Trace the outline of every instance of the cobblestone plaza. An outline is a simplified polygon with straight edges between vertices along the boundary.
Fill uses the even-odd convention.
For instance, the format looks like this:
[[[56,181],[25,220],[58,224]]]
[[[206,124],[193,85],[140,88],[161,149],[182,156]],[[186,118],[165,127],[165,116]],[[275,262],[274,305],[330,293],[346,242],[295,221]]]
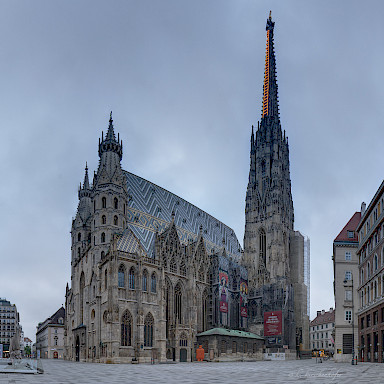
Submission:
[[[135,365],[129,364],[106,364],[84,363],[56,360],[42,360],[44,370],[44,374],[0,374],[0,384],[11,384],[67,383],[79,384],[96,383],[109,383],[113,384],[122,383],[191,383],[278,383],[304,382],[315,383],[383,383],[383,376],[382,365],[373,363],[362,363],[355,366],[345,363],[335,363],[329,360],[319,365],[313,360],[281,361],[238,362],[224,363],[189,363],[148,365],[144,364]]]

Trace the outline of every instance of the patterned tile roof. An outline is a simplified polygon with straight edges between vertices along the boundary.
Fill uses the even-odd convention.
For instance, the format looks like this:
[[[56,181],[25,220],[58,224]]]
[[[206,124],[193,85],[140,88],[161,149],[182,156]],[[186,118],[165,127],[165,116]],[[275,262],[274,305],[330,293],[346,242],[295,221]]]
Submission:
[[[123,235],[118,235],[117,242],[117,250],[129,253],[138,253],[140,249],[140,245],[138,240],[136,236],[134,235],[130,229],[126,229]]]
[[[129,200],[127,212],[127,223],[129,228],[140,241],[146,252],[151,256],[154,237],[156,231],[161,232],[167,228],[172,218],[172,211],[175,211],[175,223],[181,242],[186,243],[190,240],[195,241],[198,236],[200,226],[202,226],[203,236],[208,252],[218,252],[222,249],[224,240],[226,249],[229,256],[239,259],[241,254],[241,246],[233,230],[221,222],[197,207],[176,195],[144,179],[129,172],[123,171],[126,177]]]

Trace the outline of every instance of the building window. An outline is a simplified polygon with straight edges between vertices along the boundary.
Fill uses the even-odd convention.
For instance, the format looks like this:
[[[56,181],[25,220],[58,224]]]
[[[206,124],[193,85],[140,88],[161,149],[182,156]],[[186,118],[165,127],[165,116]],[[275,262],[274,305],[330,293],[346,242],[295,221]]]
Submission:
[[[370,314],[367,314],[366,319],[366,326],[369,327],[371,326],[371,318]]]
[[[232,343],[232,353],[237,353],[237,343],[238,342],[234,341]]]
[[[352,311],[350,310],[346,310],[345,313],[345,320],[349,322],[351,322],[352,318]]]
[[[347,234],[348,238],[354,238],[354,231],[347,231]]]
[[[180,284],[177,284],[175,288],[174,297],[174,311],[175,317],[177,320],[178,324],[182,324],[182,289]]]
[[[156,274],[154,273],[152,273],[151,280],[151,291],[152,293],[156,293]]]
[[[259,260],[263,260],[264,262],[264,266],[266,266],[266,235],[264,229],[261,229],[259,233]]]
[[[345,259],[346,261],[350,261],[351,259],[351,252],[345,252]]]
[[[104,214],[102,217],[102,224],[106,224],[106,217]]]
[[[377,325],[378,323],[378,311],[375,311],[373,314],[373,325]]]
[[[170,272],[175,273],[177,273],[177,266],[174,258],[172,258],[170,264]]]
[[[115,196],[114,201],[114,209],[118,209],[118,200]]]
[[[350,290],[346,290],[345,293],[345,300],[348,301],[352,301],[352,291]]]
[[[102,197],[102,208],[106,208],[106,198],[104,197]]]
[[[104,231],[101,235],[101,243],[105,243],[105,241],[106,237]]]
[[[132,318],[131,314],[127,311],[125,311],[122,317],[121,324],[121,346],[131,346],[132,336]]]
[[[120,265],[118,272],[118,287],[120,288],[124,288],[125,286],[125,269],[123,265]]]
[[[345,274],[345,280],[350,280],[352,279],[352,275],[351,271],[346,271]]]
[[[188,342],[187,337],[185,333],[182,333],[180,337],[179,345],[182,347],[186,347],[188,346]]]
[[[352,343],[353,335],[351,334],[343,334],[343,354],[352,354]]]
[[[129,289],[135,289],[135,274],[134,269],[132,266],[129,272]]]
[[[376,271],[378,268],[378,257],[376,253],[374,256],[374,270]]]
[[[105,276],[104,282],[104,286],[105,290],[107,289],[108,281],[108,273],[106,268],[105,271],[104,278]]]
[[[117,226],[118,226],[118,216],[115,215],[114,218],[114,225]]]
[[[226,353],[227,351],[227,342],[224,340],[222,340],[221,343],[221,353]]]
[[[81,233],[78,233],[78,241],[81,241]]]
[[[143,271],[142,284],[142,290],[145,292],[147,292],[148,276],[148,274],[147,270],[145,270]]]
[[[153,345],[153,330],[154,320],[152,315],[150,314],[152,313],[148,313],[145,319],[144,326],[144,346],[147,347],[152,347]]]

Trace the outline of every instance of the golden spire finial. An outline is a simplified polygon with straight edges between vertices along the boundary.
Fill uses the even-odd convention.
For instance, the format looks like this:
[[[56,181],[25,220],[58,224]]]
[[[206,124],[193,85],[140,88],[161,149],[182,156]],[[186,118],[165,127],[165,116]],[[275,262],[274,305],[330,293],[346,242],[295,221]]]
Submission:
[[[271,21],[271,11],[270,9],[269,18]]]

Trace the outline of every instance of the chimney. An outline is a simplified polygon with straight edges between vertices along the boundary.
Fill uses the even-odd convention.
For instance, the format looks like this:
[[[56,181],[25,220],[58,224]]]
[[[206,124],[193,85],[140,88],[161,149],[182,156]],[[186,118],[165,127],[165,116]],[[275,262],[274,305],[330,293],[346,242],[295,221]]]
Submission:
[[[334,312],[332,311],[334,310],[332,306],[330,309],[330,312]]]
[[[325,310],[323,309],[321,312],[322,316],[323,315],[325,314]]]
[[[365,212],[366,208],[366,203],[364,202],[362,202],[361,207],[361,216],[363,216]]]
[[[320,316],[321,315],[321,311],[317,311],[317,316]]]

